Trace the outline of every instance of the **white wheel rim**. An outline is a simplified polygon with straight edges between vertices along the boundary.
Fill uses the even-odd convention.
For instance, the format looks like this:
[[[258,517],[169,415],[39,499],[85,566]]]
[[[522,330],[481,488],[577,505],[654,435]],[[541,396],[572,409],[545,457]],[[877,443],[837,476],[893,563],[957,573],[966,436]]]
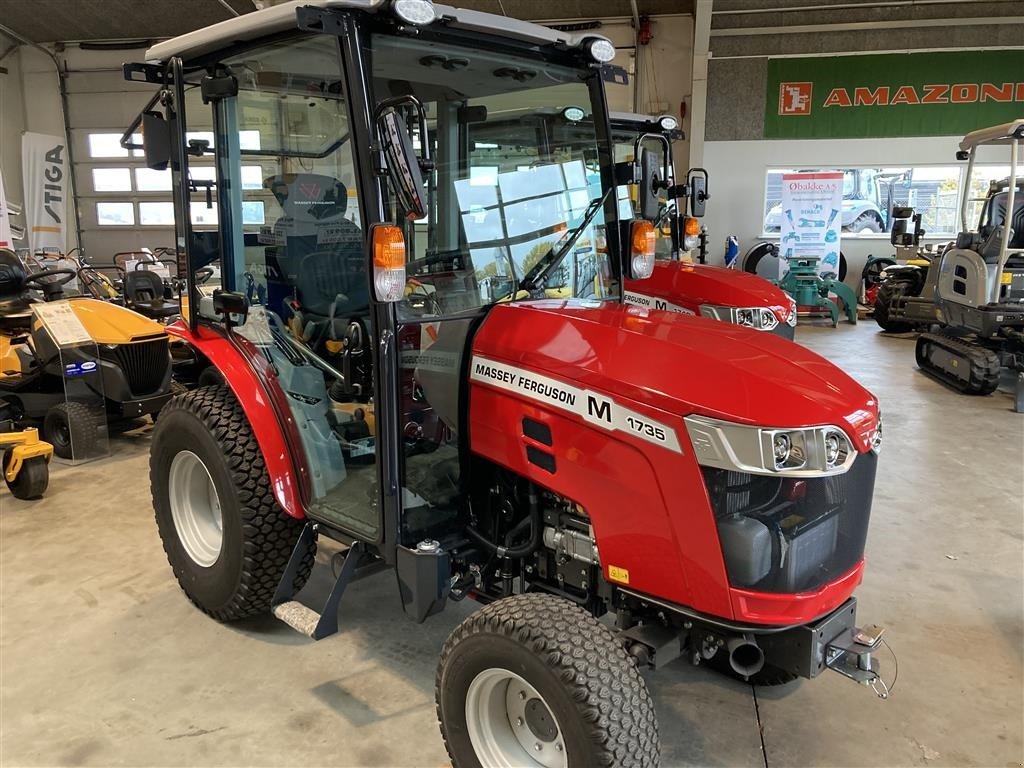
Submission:
[[[209,472],[199,457],[191,451],[181,451],[175,455],[171,463],[168,483],[172,517],[180,541],[185,551],[192,560],[201,567],[210,567],[219,559],[223,540],[223,519],[218,495]]]
[[[466,718],[468,735],[477,757],[484,768],[521,768],[525,766],[541,766],[545,768],[567,768],[568,764],[563,734],[549,706],[536,689],[520,676],[506,669],[492,668],[480,672],[469,685],[466,698]]]

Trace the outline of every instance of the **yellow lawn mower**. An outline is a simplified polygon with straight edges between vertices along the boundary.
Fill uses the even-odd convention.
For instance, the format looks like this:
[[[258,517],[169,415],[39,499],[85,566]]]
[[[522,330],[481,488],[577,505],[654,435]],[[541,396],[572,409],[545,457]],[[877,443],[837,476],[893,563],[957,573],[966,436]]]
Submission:
[[[36,499],[42,496],[48,485],[49,474],[48,465],[53,453],[53,446],[39,439],[37,428],[29,428],[13,432],[13,424],[8,420],[0,422],[0,448],[3,452],[2,469],[7,486],[15,498],[26,500]]]
[[[157,413],[170,398],[171,365],[167,336],[162,325],[112,303],[84,297],[64,298],[62,286],[75,277],[75,269],[51,268],[30,272],[13,252],[0,248],[0,423],[42,425],[42,435],[60,458],[81,459],[100,454],[106,427],[109,420],[129,419]]]

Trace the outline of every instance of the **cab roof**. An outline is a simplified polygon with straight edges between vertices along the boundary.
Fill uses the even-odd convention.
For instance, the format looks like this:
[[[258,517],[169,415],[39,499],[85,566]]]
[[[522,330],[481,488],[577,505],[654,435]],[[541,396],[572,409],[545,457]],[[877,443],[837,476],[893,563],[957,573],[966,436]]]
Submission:
[[[370,13],[388,12],[389,0],[293,0],[285,3],[243,15],[158,43],[147,50],[145,57],[148,62],[163,62],[175,56],[188,60],[214,51],[288,30],[296,27],[296,12],[299,8],[309,6],[326,9],[355,10]],[[594,39],[608,39],[596,34],[575,34],[499,15],[458,8],[435,3],[435,24],[442,21],[448,26],[533,43],[555,45],[570,48],[577,48]]]
[[[960,150],[967,151],[981,145],[994,144],[1009,144],[1013,139],[1024,140],[1024,118],[1020,118],[1008,123],[974,131],[966,135],[959,145]]]

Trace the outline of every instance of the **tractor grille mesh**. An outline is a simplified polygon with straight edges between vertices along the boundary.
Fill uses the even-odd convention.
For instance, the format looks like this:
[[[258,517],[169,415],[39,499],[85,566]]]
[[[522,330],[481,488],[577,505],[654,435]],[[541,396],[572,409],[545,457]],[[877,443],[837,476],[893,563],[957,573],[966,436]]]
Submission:
[[[126,376],[129,388],[134,396],[139,397],[155,393],[163,383],[170,361],[167,337],[157,339],[119,345],[114,352],[117,361]]]
[[[848,573],[863,557],[871,505],[877,459],[874,453],[860,454],[846,474],[823,478],[797,479],[755,475],[714,468],[702,468],[715,515],[729,579],[732,586],[764,592],[789,593],[812,591]]]

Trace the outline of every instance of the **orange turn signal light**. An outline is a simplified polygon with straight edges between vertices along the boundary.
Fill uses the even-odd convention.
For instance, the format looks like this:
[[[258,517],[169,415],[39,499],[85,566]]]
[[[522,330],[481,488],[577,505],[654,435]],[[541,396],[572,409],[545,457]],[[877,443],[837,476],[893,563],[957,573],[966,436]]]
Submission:
[[[405,238],[401,228],[391,225],[378,224],[373,227],[372,236],[373,264],[375,268],[390,270],[404,269],[406,260]]]
[[[634,256],[652,256],[655,254],[657,237],[655,227],[650,221],[644,220],[638,220],[633,222],[631,230],[631,254]]]
[[[698,236],[700,233],[700,223],[698,219],[691,217],[685,218],[684,233],[687,236]]]

